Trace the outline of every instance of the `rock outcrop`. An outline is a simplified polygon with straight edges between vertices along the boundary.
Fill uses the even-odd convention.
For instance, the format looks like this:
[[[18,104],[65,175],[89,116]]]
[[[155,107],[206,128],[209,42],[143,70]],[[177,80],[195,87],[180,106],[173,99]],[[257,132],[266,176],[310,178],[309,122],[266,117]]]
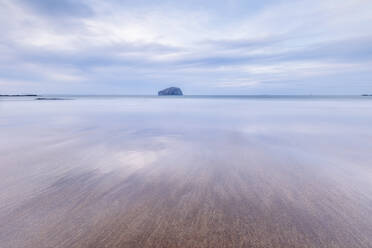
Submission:
[[[182,90],[180,88],[176,87],[171,87],[167,88],[158,92],[159,97],[160,96],[171,95],[183,95]]]

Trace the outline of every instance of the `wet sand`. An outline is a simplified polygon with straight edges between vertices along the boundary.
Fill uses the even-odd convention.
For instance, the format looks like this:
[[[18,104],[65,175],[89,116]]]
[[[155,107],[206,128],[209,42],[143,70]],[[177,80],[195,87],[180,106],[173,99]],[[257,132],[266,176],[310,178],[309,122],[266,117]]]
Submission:
[[[251,100],[241,99],[148,99],[144,98],[102,99],[93,98],[70,101],[0,101],[0,170],[0,247],[216,247],[372,247],[372,129],[372,101],[349,99],[300,100],[292,99]]]

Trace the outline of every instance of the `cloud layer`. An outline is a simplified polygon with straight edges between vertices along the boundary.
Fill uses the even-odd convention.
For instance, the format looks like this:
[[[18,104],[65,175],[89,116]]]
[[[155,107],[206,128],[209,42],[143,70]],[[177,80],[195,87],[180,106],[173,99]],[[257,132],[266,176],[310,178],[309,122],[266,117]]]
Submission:
[[[34,92],[39,93],[152,94],[160,88],[172,85],[181,86],[187,94],[355,94],[372,91],[372,2],[360,0],[249,1],[185,1],[181,3],[158,0],[154,1],[84,0],[79,1],[65,0],[56,1],[46,0],[0,0],[0,26],[2,34],[0,38],[0,93]]]

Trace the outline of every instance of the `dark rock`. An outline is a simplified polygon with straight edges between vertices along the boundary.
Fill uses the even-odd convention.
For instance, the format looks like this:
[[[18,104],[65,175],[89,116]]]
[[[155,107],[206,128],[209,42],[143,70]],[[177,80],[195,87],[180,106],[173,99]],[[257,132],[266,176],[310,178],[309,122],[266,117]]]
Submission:
[[[167,88],[158,92],[159,97],[160,96],[167,95],[180,95],[182,96],[183,94],[180,88],[176,87],[170,87],[168,88]]]
[[[70,100],[66,98],[52,97],[37,97],[39,98],[35,98],[35,100]]]

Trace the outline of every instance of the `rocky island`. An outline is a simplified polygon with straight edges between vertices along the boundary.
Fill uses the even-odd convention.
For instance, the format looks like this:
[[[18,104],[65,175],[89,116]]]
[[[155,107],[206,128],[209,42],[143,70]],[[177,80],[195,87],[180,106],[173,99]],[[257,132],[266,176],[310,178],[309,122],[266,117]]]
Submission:
[[[183,94],[181,89],[177,87],[171,87],[167,88],[158,92],[159,97],[160,96],[175,95],[182,96]]]

